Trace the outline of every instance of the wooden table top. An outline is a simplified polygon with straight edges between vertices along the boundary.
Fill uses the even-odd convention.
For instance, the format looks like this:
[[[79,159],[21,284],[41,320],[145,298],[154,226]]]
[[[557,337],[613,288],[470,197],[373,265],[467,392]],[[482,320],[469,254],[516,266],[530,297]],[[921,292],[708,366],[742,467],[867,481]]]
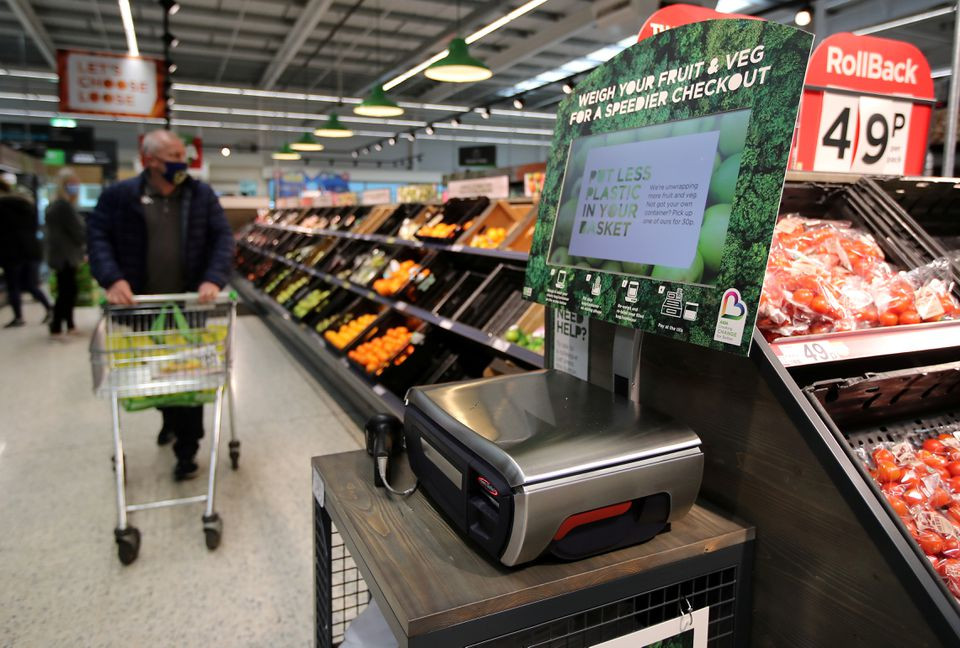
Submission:
[[[745,542],[754,538],[754,529],[731,521],[697,504],[686,517],[673,523],[671,531],[657,536],[649,542],[575,562],[560,562],[546,557],[518,568],[508,568],[486,557],[455,532],[419,490],[406,499],[395,496],[373,486],[372,459],[362,450],[312,458],[312,465],[324,484],[324,505],[371,590],[379,592],[390,609],[380,608],[389,624],[409,637],[415,636],[605,582]],[[414,478],[405,457],[392,462],[392,480],[397,488],[409,486]]]

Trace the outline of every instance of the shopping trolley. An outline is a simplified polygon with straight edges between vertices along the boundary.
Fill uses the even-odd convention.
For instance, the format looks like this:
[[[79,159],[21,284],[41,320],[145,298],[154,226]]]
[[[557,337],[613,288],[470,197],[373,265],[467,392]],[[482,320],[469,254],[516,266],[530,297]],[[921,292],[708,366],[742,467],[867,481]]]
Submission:
[[[203,529],[208,550],[219,546],[222,533],[222,520],[215,510],[215,491],[218,453],[224,393],[229,406],[230,436],[229,449],[232,469],[238,468],[240,444],[236,437],[231,375],[234,327],[236,319],[236,295],[224,293],[211,302],[200,303],[196,293],[137,296],[133,307],[104,304],[102,316],[94,332],[90,346],[94,390],[97,395],[111,400],[118,520],[115,536],[120,561],[126,565],[136,560],[140,545],[140,531],[128,523],[127,513],[182,504],[205,503]],[[125,465],[121,432],[120,410],[135,411],[157,407],[201,405],[208,402],[215,404],[206,494],[138,504],[127,504],[125,488]]]

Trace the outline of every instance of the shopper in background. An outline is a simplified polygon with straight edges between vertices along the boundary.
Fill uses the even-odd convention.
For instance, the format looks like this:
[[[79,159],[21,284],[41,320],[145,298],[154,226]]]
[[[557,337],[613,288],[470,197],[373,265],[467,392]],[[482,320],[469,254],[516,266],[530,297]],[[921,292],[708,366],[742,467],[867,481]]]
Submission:
[[[68,333],[75,330],[73,314],[77,299],[77,271],[83,260],[85,248],[85,225],[75,207],[79,194],[80,185],[79,178],[71,168],[62,168],[58,175],[56,197],[47,208],[45,216],[47,259],[48,266],[56,273],[57,296],[53,310],[53,317],[50,323],[50,333],[55,336],[59,335],[65,326]]]
[[[145,170],[140,176],[117,183],[104,191],[88,221],[88,252],[93,275],[107,291],[107,298],[111,304],[133,305],[137,294],[177,293],[197,290],[201,301],[212,301],[229,279],[233,258],[233,236],[218,199],[211,187],[187,175],[186,152],[183,142],[170,131],[158,130],[148,133],[143,139],[141,154]],[[195,476],[198,469],[194,458],[203,434],[203,408],[198,406],[161,408],[164,423],[157,438],[160,446],[175,439],[173,450],[177,458],[174,476],[177,481]]]
[[[46,313],[43,322],[48,323],[51,318],[51,307],[48,299],[39,286],[39,269],[42,256],[41,244],[37,237],[38,229],[37,209],[32,201],[14,192],[9,184],[0,178],[0,227],[4,231],[0,237],[0,264],[4,272],[8,295],[8,300],[14,312],[14,319],[3,328],[19,327],[24,325],[22,310],[22,292],[27,291],[46,308]]]

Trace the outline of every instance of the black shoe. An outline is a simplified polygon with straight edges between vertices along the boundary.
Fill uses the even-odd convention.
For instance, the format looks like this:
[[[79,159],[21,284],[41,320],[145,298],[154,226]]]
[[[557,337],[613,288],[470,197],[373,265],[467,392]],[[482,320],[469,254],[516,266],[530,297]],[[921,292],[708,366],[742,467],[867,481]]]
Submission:
[[[196,463],[191,460],[186,461],[178,461],[174,470],[174,481],[183,481],[195,478],[198,474],[199,469]]]
[[[10,328],[21,327],[25,325],[24,320],[20,318],[16,318],[4,326],[4,328]]]
[[[158,435],[157,440],[158,446],[162,446],[166,445],[170,443],[174,440],[175,435],[172,431],[166,428],[162,428]]]

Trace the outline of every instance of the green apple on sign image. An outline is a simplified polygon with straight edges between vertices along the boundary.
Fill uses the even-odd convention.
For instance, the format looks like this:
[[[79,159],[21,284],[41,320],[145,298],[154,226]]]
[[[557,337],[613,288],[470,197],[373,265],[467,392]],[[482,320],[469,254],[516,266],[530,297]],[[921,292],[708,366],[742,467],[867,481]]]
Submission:
[[[641,41],[594,70],[560,106],[526,277],[525,294],[532,299],[610,322],[743,355],[748,353],[812,38],[810,34],[783,25],[751,20],[717,20],[681,26]]]

